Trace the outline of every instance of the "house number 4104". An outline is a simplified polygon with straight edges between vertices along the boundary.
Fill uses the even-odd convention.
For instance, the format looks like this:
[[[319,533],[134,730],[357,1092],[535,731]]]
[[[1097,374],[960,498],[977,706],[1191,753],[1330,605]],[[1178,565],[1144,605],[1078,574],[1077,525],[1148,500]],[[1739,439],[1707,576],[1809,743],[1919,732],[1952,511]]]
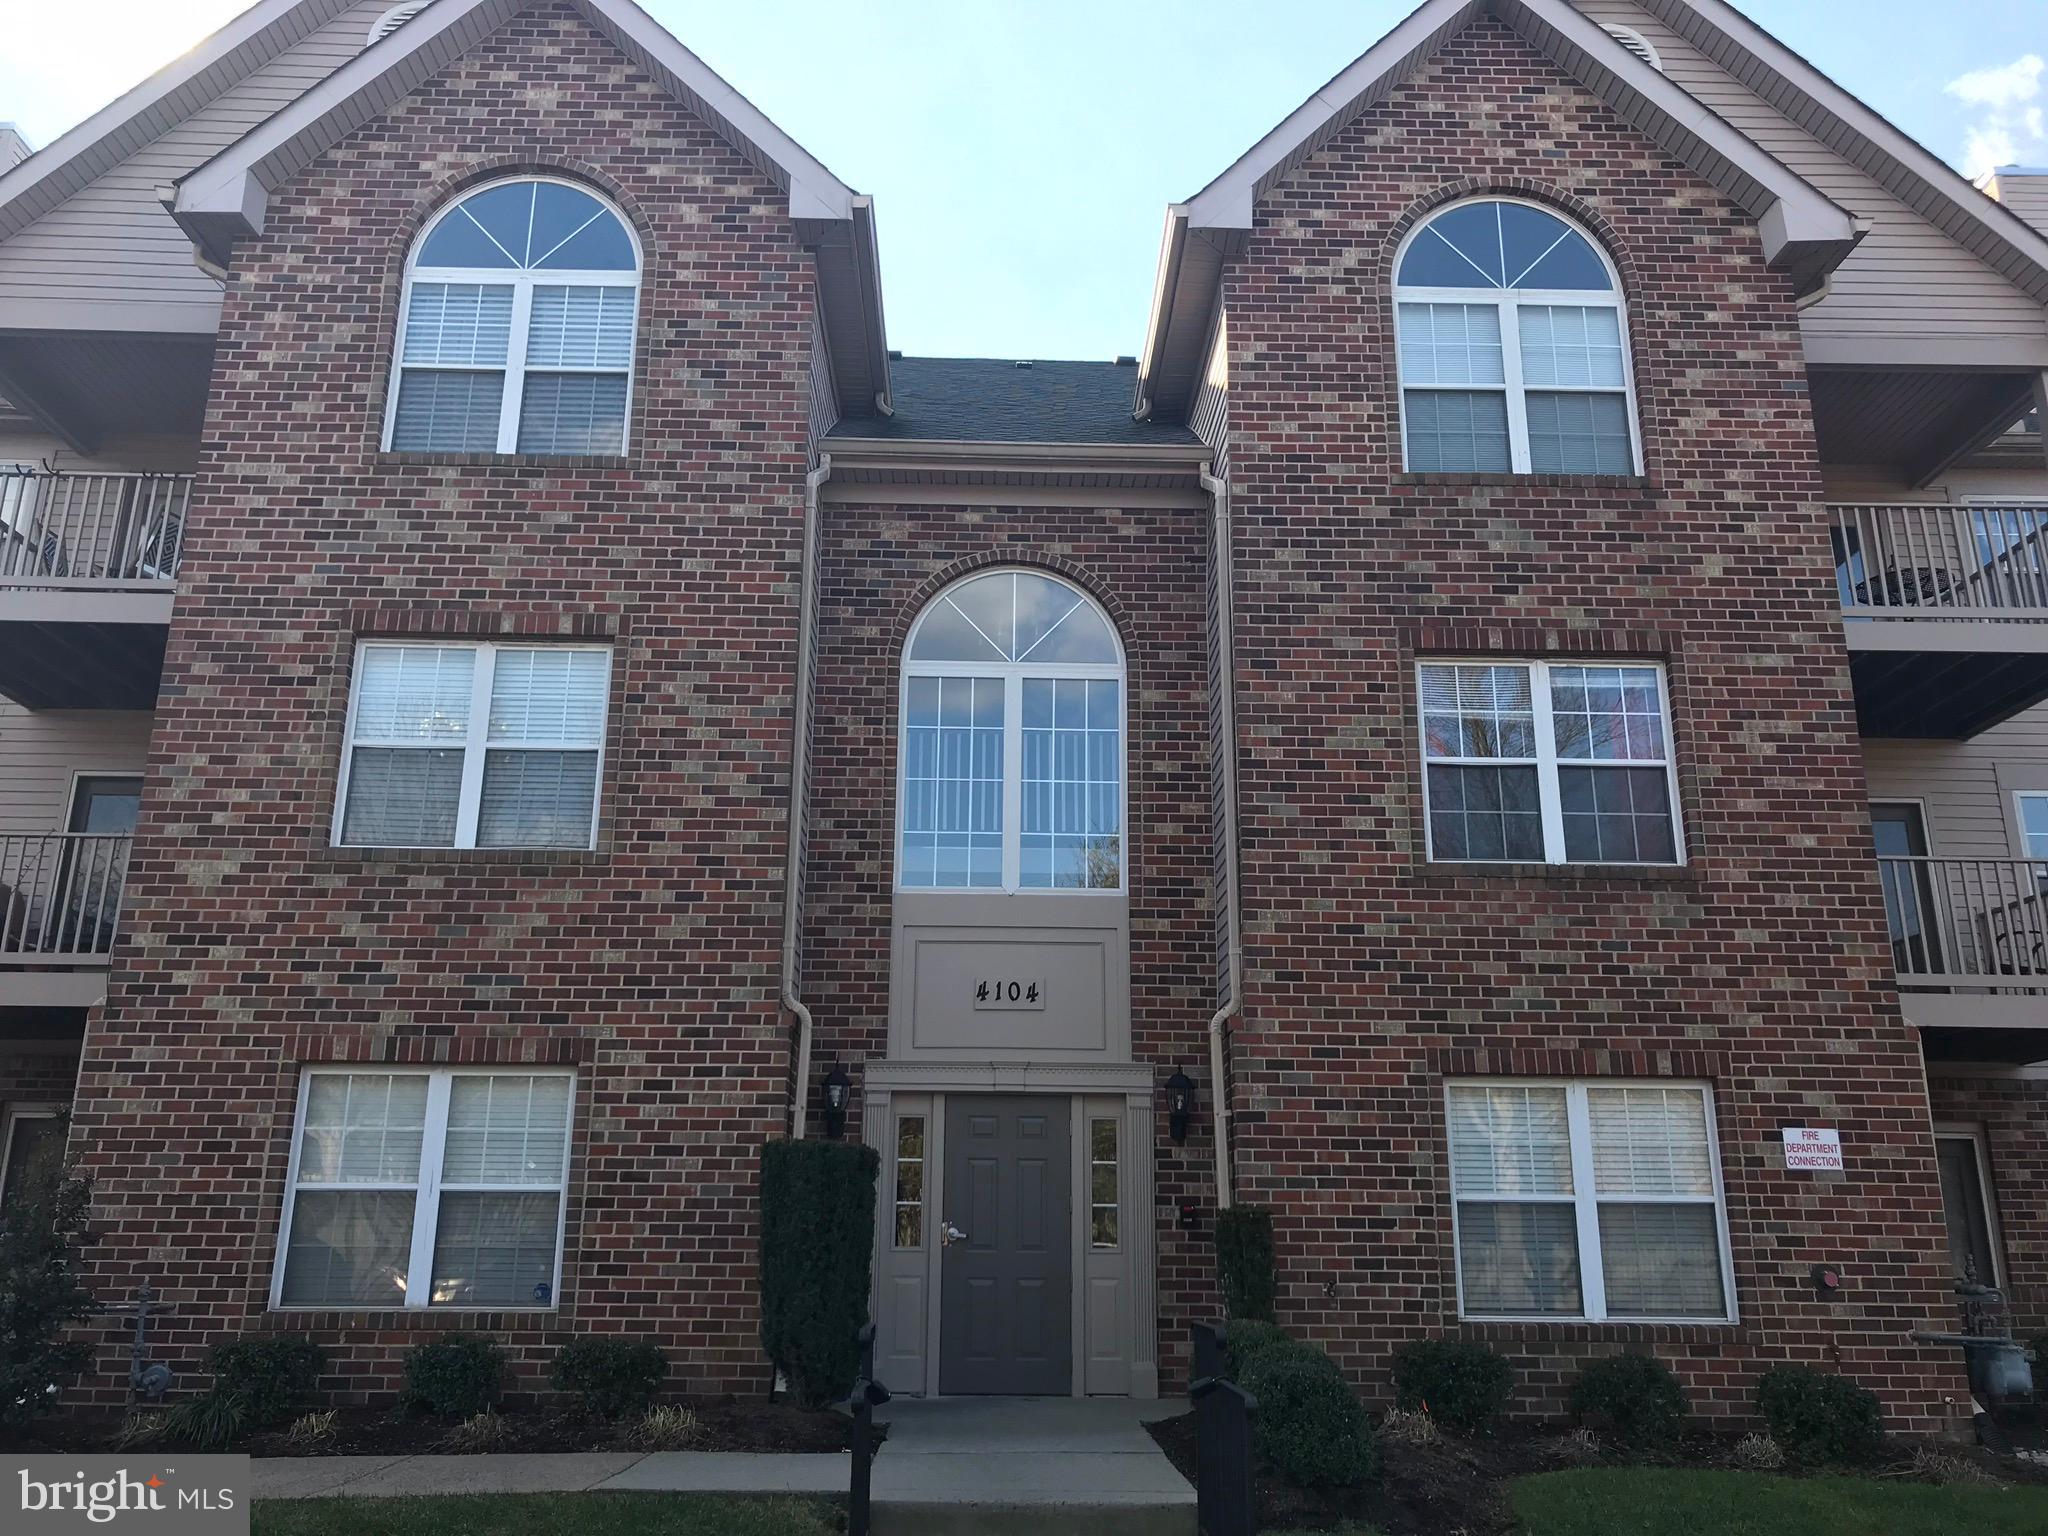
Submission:
[[[1044,988],[1041,981],[1029,979],[988,979],[977,980],[974,985],[974,1005],[976,1009],[1025,1010],[1044,1010]]]

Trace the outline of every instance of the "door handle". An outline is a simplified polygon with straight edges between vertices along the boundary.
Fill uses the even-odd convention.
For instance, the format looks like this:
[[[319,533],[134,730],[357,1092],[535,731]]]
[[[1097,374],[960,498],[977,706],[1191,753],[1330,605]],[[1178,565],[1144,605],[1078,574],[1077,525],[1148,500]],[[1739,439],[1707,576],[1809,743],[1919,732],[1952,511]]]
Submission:
[[[948,1221],[941,1225],[942,1247],[949,1247],[957,1242],[962,1242],[968,1240],[969,1234]]]

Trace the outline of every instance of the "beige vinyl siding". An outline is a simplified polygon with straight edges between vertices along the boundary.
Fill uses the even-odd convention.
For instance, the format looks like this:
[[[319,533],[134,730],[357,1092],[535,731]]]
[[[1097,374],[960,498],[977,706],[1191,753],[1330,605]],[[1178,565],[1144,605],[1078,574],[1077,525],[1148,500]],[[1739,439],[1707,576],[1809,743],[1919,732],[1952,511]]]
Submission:
[[[176,180],[284,106],[361,50],[371,22],[388,7],[388,0],[364,0],[276,57],[0,246],[0,305],[32,301],[88,301],[104,307],[104,329],[122,329],[122,308],[171,303],[189,314],[189,327],[209,330],[217,317],[221,286],[195,267],[191,243],[161,206],[158,189]]]
[[[1863,172],[1789,120],[1631,0],[1573,0],[1579,10],[1599,23],[1626,26],[1642,34],[1660,54],[1667,76],[1842,207],[1872,223],[1871,232],[1836,272],[1829,296],[1802,312],[1802,332],[1809,338],[1948,340],[1960,336],[2048,336],[2043,308],[1956,244]]]
[[[146,763],[153,715],[146,711],[30,711],[0,699],[0,834],[53,832],[64,830],[73,775],[80,772],[141,774]]]
[[[2035,228],[2048,234],[2048,171],[2033,171],[2020,174],[2002,174],[1996,178],[1995,194],[2008,208]]]

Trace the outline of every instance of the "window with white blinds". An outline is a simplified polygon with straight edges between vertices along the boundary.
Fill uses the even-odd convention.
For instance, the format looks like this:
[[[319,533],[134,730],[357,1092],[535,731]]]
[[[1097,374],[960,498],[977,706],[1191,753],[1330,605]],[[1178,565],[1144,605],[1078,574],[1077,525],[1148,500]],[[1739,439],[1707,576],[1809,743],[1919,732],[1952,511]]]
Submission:
[[[569,1072],[397,1071],[320,1068],[307,1071],[302,1084],[272,1300],[280,1308],[548,1307],[557,1300],[574,1081]]]
[[[1418,665],[1428,857],[1435,861],[1668,864],[1682,861],[1676,778],[1662,668],[1649,664],[1590,665],[1498,660],[1428,661]]]
[[[638,302],[638,251],[618,213],[579,186],[548,179],[524,178],[479,188],[442,212],[424,232],[409,262],[385,446],[399,450],[472,453],[618,454],[625,448]]]
[[[375,641],[359,646],[339,792],[334,842],[341,846],[431,847],[588,848],[594,846],[611,653],[593,646],[428,645]]]
[[[1564,1318],[1600,1321],[1733,1319],[1733,1285],[1708,1088],[1695,1084],[1499,1080],[1449,1085],[1447,1120],[1462,1315],[1474,1318]]]

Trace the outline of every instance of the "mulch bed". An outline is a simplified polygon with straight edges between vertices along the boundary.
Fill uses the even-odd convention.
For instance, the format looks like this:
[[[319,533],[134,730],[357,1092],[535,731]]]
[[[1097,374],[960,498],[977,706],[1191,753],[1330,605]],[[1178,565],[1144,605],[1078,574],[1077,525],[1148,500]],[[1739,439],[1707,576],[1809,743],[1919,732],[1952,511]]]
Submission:
[[[848,1449],[851,1421],[841,1412],[726,1397],[681,1402],[698,1416],[699,1432],[687,1449],[706,1451],[830,1453]],[[313,1447],[288,1441],[282,1429],[253,1432],[225,1449],[255,1456],[379,1455],[472,1452],[473,1448],[447,1444],[453,1424],[384,1407],[338,1406],[335,1435]],[[563,1408],[501,1409],[506,1437],[489,1448],[490,1455],[646,1449],[633,1441],[631,1424],[610,1424]],[[108,1450],[121,1427],[119,1421],[56,1419],[43,1422],[27,1435],[0,1435],[0,1448],[23,1452],[48,1451],[88,1452]],[[149,1441],[151,1451],[191,1452],[199,1448],[167,1437]]]
[[[1506,1502],[1506,1484],[1520,1477],[1587,1466],[1642,1465],[1735,1468],[1734,1448],[1739,1436],[1694,1433],[1675,1452],[1642,1456],[1604,1443],[1593,1449],[1555,1428],[1510,1424],[1484,1440],[1468,1441],[1445,1435],[1437,1444],[1420,1446],[1380,1439],[1381,1472],[1374,1483],[1356,1488],[1304,1489],[1262,1467],[1256,1480],[1261,1530],[1313,1529],[1361,1521],[1396,1536],[1507,1536],[1518,1528]],[[1196,1416],[1192,1412],[1145,1426],[1171,1462],[1193,1484],[1197,1478]],[[2048,1472],[1972,1447],[1942,1445],[1941,1450],[1977,1464],[2001,1482],[2048,1482]],[[1888,1461],[1867,1471],[1876,1477],[1913,1477],[1913,1442],[1901,1441]],[[1786,1467],[1778,1475],[1800,1476],[1800,1468]]]

